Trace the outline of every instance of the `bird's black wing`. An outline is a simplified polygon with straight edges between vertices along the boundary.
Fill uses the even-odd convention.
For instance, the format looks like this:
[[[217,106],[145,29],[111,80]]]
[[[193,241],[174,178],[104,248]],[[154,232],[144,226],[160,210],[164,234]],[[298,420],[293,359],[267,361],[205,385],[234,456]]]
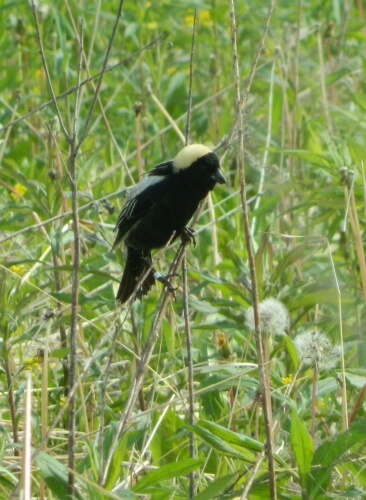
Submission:
[[[147,173],[147,176],[168,176],[172,174],[173,172],[173,162],[171,159],[170,161],[164,162],[155,166],[152,170]]]
[[[131,188],[127,196],[128,198],[120,213],[114,230],[117,234],[113,247],[114,248],[126,238],[131,231],[153,206],[156,200],[160,198],[164,188],[163,189],[164,178],[158,176],[150,177],[146,176],[141,181]]]

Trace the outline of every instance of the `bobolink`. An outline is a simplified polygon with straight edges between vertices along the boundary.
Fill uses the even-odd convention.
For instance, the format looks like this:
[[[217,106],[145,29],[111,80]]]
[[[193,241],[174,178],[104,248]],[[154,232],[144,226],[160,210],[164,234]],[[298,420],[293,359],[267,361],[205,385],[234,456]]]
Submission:
[[[117,233],[113,248],[123,241],[127,248],[127,255],[126,264],[116,298],[122,304],[128,300],[134,292],[137,298],[147,294],[155,282],[155,271],[152,266],[151,250],[163,247],[178,236],[185,237],[190,234],[185,227],[197,209],[200,202],[217,183],[224,184],[226,180],[220,170],[219,160],[214,152],[209,148],[200,144],[192,144],[183,148],[174,159],[157,165],[133,187],[128,191],[127,200],[120,213],[115,229]]]

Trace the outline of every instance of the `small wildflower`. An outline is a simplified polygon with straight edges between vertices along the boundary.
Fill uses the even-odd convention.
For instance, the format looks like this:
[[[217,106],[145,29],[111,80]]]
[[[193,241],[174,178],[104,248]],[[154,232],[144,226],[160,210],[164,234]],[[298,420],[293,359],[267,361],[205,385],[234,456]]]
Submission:
[[[283,385],[290,385],[293,380],[293,374],[288,374],[290,375],[281,377],[281,381]]]
[[[64,396],[61,396],[59,400],[60,407],[61,406],[62,406],[66,404],[67,400],[68,399]]]
[[[10,270],[14,273],[19,276],[22,276],[25,272],[25,267],[22,265],[12,265],[11,267],[10,265]]]
[[[27,191],[27,189],[24,185],[17,183],[14,187],[12,192],[10,194],[11,198],[15,201],[17,201],[22,198]]]
[[[213,23],[210,10],[203,10],[198,12],[196,22],[200,25],[204,27],[210,27],[214,24]],[[193,26],[194,22],[194,16],[192,15],[188,15],[184,17],[183,21],[185,25],[189,27]]]
[[[29,370],[34,370],[42,363],[43,359],[43,355],[40,355],[40,352],[37,352],[36,356],[32,357],[34,358],[29,359],[24,362],[24,369]]]
[[[199,13],[198,18],[198,20],[201,25],[204,26],[209,27],[213,25],[213,23],[210,10],[203,10]]]
[[[307,367],[312,366],[316,363],[320,371],[321,370],[328,370],[334,368],[340,357],[340,350],[339,346],[333,346],[332,344],[325,334],[316,330],[309,330],[297,335],[294,339],[294,344],[298,352],[301,362]]]
[[[289,314],[287,308],[279,301],[273,298],[269,298],[259,303],[259,326],[262,333],[269,335],[284,335],[287,331],[289,327]],[[253,331],[255,330],[253,306],[251,307],[245,312],[246,320],[246,324],[249,329]]]

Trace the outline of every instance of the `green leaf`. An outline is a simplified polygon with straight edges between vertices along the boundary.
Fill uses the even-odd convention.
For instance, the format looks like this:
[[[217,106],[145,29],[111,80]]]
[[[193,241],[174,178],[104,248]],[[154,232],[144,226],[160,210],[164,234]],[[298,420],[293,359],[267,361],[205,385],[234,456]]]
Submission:
[[[121,474],[121,469],[120,465],[123,459],[126,448],[127,437],[128,435],[126,432],[123,437],[120,441],[117,448],[114,453],[111,461],[106,480],[105,487],[108,490],[112,490],[115,486],[117,480]]]
[[[208,487],[201,491],[199,494],[195,496],[195,500],[209,500],[215,498],[217,498],[231,487],[236,483],[239,477],[239,473],[235,474],[231,474],[221,477],[219,477],[210,483]]]
[[[311,471],[308,477],[307,486],[307,491],[310,500],[319,499],[319,495],[325,493],[334,467],[349,459],[348,453],[352,448],[366,446],[366,419],[362,419],[353,425],[346,431],[338,434],[331,439],[326,441],[318,447],[314,454],[312,462]]]
[[[293,341],[289,336],[285,335],[284,337],[283,335],[283,341],[286,346],[287,352],[288,352],[290,356],[295,369],[296,370],[298,369],[299,363],[299,359],[298,354]]]
[[[67,496],[68,472],[67,467],[63,464],[58,461],[53,457],[44,452],[40,452],[36,458],[36,463],[48,487],[57,498],[64,500]]]
[[[263,451],[264,447],[263,443],[250,437],[240,433],[232,431],[224,427],[212,422],[205,420],[200,420],[198,424],[207,429],[217,436],[229,443],[237,445],[249,449],[256,451]]]
[[[186,427],[200,437],[204,442],[208,444],[217,451],[227,456],[241,460],[245,460],[254,463],[256,459],[256,454],[247,448],[241,447],[241,449],[238,449],[234,446],[230,446],[226,441],[209,430],[205,428],[200,425],[195,425],[191,426],[187,425]]]
[[[155,491],[162,481],[166,481],[180,476],[184,476],[197,469],[204,463],[204,459],[193,459],[189,458],[184,460],[167,464],[162,466],[155,470],[150,472],[145,476],[134,486],[133,491],[146,494],[147,493]]]
[[[311,464],[314,452],[313,442],[304,423],[300,419],[294,410],[291,415],[291,426],[290,433],[292,450],[294,454],[298,469],[302,490],[304,490],[309,476]]]

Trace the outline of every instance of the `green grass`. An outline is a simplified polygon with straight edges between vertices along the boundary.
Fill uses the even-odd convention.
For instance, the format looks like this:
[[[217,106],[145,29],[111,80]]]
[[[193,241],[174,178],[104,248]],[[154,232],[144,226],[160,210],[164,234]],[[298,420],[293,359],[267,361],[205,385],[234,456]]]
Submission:
[[[236,114],[229,7],[225,1],[125,1],[94,111],[76,159],[81,252],[76,329],[72,327],[74,257],[70,150],[52,103],[40,109],[51,97],[40,55],[32,9],[28,2],[12,2],[0,1],[0,141],[0,430],[0,499],[21,491],[30,477],[33,498],[66,498],[70,456],[75,458],[76,498],[189,498],[193,478],[194,498],[270,498],[268,463],[263,451],[266,438],[258,378],[255,334],[246,327],[246,312],[254,300],[246,285],[250,279],[241,208],[237,137],[218,151],[228,184],[215,188],[196,225],[197,247],[187,247],[189,325],[192,336],[194,423],[189,426],[187,350],[185,336],[183,280],[177,277],[178,291],[162,309],[160,284],[143,300],[122,311],[113,301],[124,264],[123,250],[110,251],[117,214],[124,202],[123,190],[138,180],[138,166],[147,171],[162,160],[174,157],[183,143],[162,110],[166,110],[184,135],[186,121],[194,8],[198,15],[193,65],[191,141],[218,145],[234,126]],[[365,440],[365,334],[366,314],[365,221],[366,210],[365,133],[365,30],[362,3],[290,1],[277,4],[244,111],[245,172],[260,302],[272,296],[286,305],[291,320],[288,334],[263,340],[271,355],[269,368],[277,497],[283,499],[362,498],[366,495]],[[54,94],[60,96],[77,84],[81,26],[83,20],[84,54],[80,80],[96,77],[82,86],[75,113],[75,90],[56,100],[66,130],[71,134],[75,114],[78,138],[83,132],[116,17],[117,2],[48,3],[37,10],[40,33]],[[266,20],[268,4],[253,1],[236,3],[241,87],[243,94]],[[319,329],[342,354],[335,367],[322,368],[320,356],[306,367],[293,344],[298,333]],[[70,450],[67,379],[70,361],[75,369],[75,450]],[[155,254],[154,261],[161,273],[167,273],[177,251],[178,245]],[[147,344],[151,349],[140,390],[133,394],[138,360]],[[30,473],[22,459],[28,437],[36,454]],[[25,412],[27,370],[32,373],[31,411]],[[194,457],[190,456],[189,441],[194,436]],[[132,393],[137,402],[125,413]],[[76,343],[76,359],[72,354],[70,335]],[[136,103],[142,103],[142,113],[135,114]],[[114,212],[101,201],[107,198]],[[154,328],[161,311],[161,324]]]

